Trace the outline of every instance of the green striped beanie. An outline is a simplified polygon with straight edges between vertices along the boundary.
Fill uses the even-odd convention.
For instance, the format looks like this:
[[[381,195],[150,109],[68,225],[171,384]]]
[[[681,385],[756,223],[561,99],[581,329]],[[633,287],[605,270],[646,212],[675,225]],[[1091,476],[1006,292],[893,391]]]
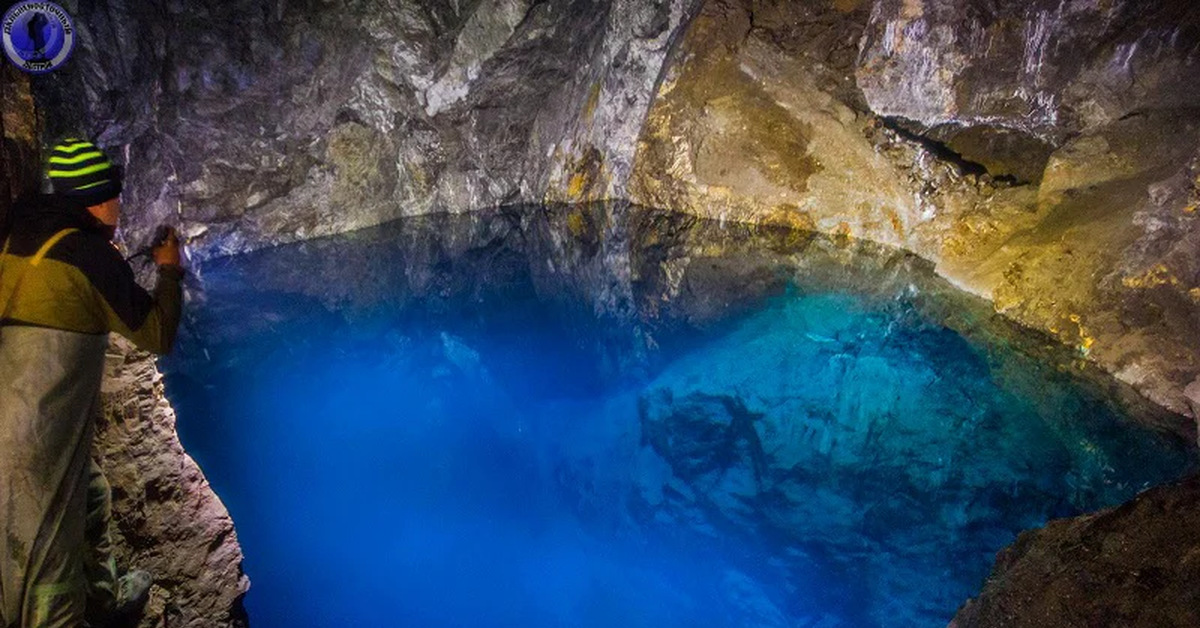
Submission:
[[[122,189],[121,172],[95,144],[78,138],[68,138],[53,148],[49,160],[48,175],[55,193],[72,198],[87,206],[97,205],[119,196]]]

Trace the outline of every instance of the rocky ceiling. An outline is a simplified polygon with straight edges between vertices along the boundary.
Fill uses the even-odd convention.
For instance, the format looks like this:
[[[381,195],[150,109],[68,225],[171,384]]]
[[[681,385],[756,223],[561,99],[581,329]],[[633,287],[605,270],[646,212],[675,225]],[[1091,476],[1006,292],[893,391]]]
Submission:
[[[1188,416],[1200,390],[1200,353],[1191,341],[1200,331],[1200,239],[1197,229],[1200,117],[1190,92],[1200,77],[1200,7],[1186,0],[1030,0],[1014,3],[985,0],[617,0],[419,2],[398,0],[317,1],[101,0],[65,3],[81,23],[81,48],[68,68],[33,81],[44,139],[82,130],[117,152],[129,167],[127,239],[139,242],[161,221],[183,225],[197,259],[349,230],[412,214],[471,210],[505,203],[620,199],[735,220],[777,222],[903,247],[935,262],[943,276],[994,302],[998,310],[1073,347],[1165,407]]]

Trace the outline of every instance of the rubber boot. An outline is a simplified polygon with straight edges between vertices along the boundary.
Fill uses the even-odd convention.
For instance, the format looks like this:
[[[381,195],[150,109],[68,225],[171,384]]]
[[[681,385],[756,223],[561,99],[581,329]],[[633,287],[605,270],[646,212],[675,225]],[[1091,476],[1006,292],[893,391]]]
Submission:
[[[153,583],[153,577],[149,572],[142,570],[133,570],[122,576],[118,582],[118,588],[117,605],[115,610],[118,617],[135,617],[140,615],[149,598],[150,587]]]

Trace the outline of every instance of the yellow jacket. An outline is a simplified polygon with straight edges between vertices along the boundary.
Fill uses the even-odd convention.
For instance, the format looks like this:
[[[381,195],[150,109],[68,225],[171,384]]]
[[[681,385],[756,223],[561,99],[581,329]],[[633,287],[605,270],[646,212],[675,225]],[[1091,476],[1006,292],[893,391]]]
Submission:
[[[88,334],[105,334],[111,331],[127,337],[139,347],[160,354],[166,354],[173,344],[180,318],[182,269],[173,266],[161,267],[153,294],[148,293],[136,283],[132,269],[112,244],[102,226],[83,208],[59,197],[44,196],[17,208],[13,231],[5,240],[0,258],[0,325],[27,325]]]

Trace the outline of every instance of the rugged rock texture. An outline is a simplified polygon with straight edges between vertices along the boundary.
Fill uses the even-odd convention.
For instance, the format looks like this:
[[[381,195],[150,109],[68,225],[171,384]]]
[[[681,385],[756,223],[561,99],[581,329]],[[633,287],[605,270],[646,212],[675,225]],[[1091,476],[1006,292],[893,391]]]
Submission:
[[[1194,108],[1187,91],[1196,75],[1197,13],[1192,3],[1071,0],[1029,0],[1024,2],[880,0],[873,5],[861,48],[856,77],[872,111],[881,116],[903,118],[930,129],[948,124],[947,137],[969,130],[1025,134],[1027,141],[1039,138],[1055,146],[1081,130],[1106,125],[1134,112]]]
[[[1200,9],[1185,0],[994,3],[983,0],[836,0],[472,1],[362,0],[338,7],[322,2],[197,2],[67,2],[81,22],[81,49],[69,68],[34,81],[50,134],[81,128],[122,151],[132,173],[126,239],[140,243],[160,220],[181,223],[192,238],[192,254],[205,257],[351,229],[417,213],[470,210],[506,203],[621,198],[728,219],[793,225],[905,247],[937,263],[940,272],[1026,325],[1051,333],[1167,408],[1192,416],[1184,390],[1200,376],[1200,358],[1190,339],[1200,328],[1200,267],[1191,253],[1200,242],[1193,216],[1199,119],[1188,86],[1200,79]]]
[[[37,157],[40,145],[34,101],[30,89],[28,76],[7,64],[0,68],[0,231],[2,231],[12,202],[21,196],[34,190],[38,183],[38,169],[40,161]]]
[[[112,486],[114,518],[112,530],[119,567],[147,569],[156,577],[145,616],[140,625],[146,627],[243,627],[248,625],[241,601],[250,584],[242,569],[242,555],[231,518],[193,460],[183,451],[175,431],[175,415],[165,397],[160,376],[151,357],[118,339],[110,350],[102,393],[105,412],[98,426],[95,454]]]
[[[993,574],[980,596],[963,605],[950,628],[1000,626],[1017,628],[1117,626],[1128,627],[1181,628],[1200,625],[1200,588],[1194,586],[1200,576],[1200,539],[1195,532],[1200,526],[1200,475],[1177,484],[1150,489],[1125,505],[1088,516],[1053,522],[1044,528],[1023,534],[1015,544],[999,554]]]
[[[469,2],[372,0],[336,5],[320,2],[133,2],[66,2],[81,22],[81,47],[70,67],[38,83],[41,102],[56,113],[48,123],[51,135],[81,125],[107,145],[122,147],[132,176],[128,203],[137,209],[126,235],[137,242],[163,219],[183,224],[200,256],[232,252],[357,228],[416,213],[477,209],[519,199],[539,200],[552,188],[574,197],[622,195],[640,125],[669,46],[686,17],[685,0],[630,2],[487,0]]]
[[[904,247],[937,263],[940,272],[964,288],[993,300],[1000,311],[1027,325],[1051,333],[1162,405],[1190,416],[1185,388],[1200,374],[1200,360],[1190,339],[1200,330],[1195,263],[1180,254],[1200,241],[1194,220],[1195,162],[1200,121],[1182,86],[1200,79],[1200,9],[1185,2],[1041,3],[999,4],[973,1],[893,1],[832,3],[708,2],[680,44],[648,118],[630,186],[632,198],[645,204],[684,208],[707,216],[798,225]],[[849,50],[822,43],[822,37],[859,44]]]

